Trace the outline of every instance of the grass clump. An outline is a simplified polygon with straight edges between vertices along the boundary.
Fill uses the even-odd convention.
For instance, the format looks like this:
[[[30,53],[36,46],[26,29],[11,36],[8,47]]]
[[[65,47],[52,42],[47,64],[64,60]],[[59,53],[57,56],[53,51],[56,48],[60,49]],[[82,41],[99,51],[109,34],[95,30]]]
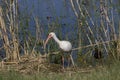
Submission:
[[[115,62],[114,64],[110,64],[112,65],[108,67],[109,66],[105,66],[101,68],[97,68],[93,67],[90,72],[81,72],[79,68],[77,71],[78,72],[73,72],[69,71],[56,73],[52,72],[43,73],[43,72],[36,73],[28,75],[29,74],[22,74],[14,71],[2,72],[0,74],[0,80],[81,80],[79,79],[84,80],[89,80],[87,79],[92,80],[115,80],[113,79],[118,80],[120,80],[120,72],[119,68],[120,66],[120,62]]]

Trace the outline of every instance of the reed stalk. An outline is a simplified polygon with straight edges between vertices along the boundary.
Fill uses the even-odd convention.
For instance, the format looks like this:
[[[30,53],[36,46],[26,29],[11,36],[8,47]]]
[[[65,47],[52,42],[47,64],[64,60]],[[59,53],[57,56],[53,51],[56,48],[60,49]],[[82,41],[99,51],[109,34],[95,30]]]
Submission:
[[[117,59],[120,60],[120,20],[119,22],[119,32],[117,44]]]
[[[0,5],[0,25],[1,31],[0,29],[1,34],[0,34],[2,38],[4,43],[3,44],[6,54],[6,57],[7,59],[10,58],[11,52],[10,46],[10,42],[7,34],[7,31],[4,18],[3,15],[4,14],[3,11],[2,7]]]
[[[4,5],[8,7],[5,7],[6,11],[5,9],[3,13],[3,9],[2,11],[3,7],[0,7],[1,17],[0,15],[1,19],[1,31],[4,33],[0,35],[4,36],[3,37],[4,43],[5,48],[4,46],[5,50],[7,59],[10,60],[15,61],[20,59],[19,52],[19,45],[18,30],[18,22],[17,15],[18,17],[17,10],[17,0],[9,0],[11,1],[8,0],[4,1],[6,3],[6,5]],[[10,42],[12,42],[12,45],[10,45]]]
[[[18,17],[17,10],[17,0],[10,0],[10,6],[9,4],[10,8],[9,7],[10,11],[10,16],[9,14],[10,20],[10,24],[9,22],[10,26],[9,27],[11,36],[12,38],[13,46],[12,50],[13,60],[19,60],[20,59],[19,52],[19,46],[18,33],[18,24],[17,15]]]

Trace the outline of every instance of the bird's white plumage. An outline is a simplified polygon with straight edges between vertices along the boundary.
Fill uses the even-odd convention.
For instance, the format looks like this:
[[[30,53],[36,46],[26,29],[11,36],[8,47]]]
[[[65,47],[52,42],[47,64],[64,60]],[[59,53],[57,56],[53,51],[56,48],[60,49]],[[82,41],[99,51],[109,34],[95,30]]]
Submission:
[[[72,46],[70,42],[68,41],[60,41],[59,46],[62,50],[67,52],[72,50]]]
[[[45,47],[48,41],[51,37],[57,42],[59,46],[63,51],[68,52],[72,50],[72,46],[70,42],[68,41],[62,40],[62,41],[58,39],[55,33],[54,32],[50,32],[52,33],[49,33],[49,35],[45,43]]]
[[[68,52],[72,50],[72,46],[70,42],[68,41],[62,40],[62,41],[57,38],[54,32],[52,32],[49,34],[52,38],[53,36],[53,39],[57,42],[59,46],[63,51]]]

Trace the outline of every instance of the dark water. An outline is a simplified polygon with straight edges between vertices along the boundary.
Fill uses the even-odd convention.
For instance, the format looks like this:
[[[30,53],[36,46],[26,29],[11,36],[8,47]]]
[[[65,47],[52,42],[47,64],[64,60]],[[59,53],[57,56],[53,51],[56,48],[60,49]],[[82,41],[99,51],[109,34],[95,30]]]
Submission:
[[[39,22],[43,25],[43,29],[44,29],[49,26],[47,25],[49,24],[56,23],[60,24],[60,27],[62,27],[62,32],[65,33],[67,32],[68,33],[71,29],[76,30],[77,25],[76,26],[77,22],[77,17],[75,15],[70,3],[70,0],[18,0],[19,10],[20,14],[28,17],[29,19],[30,17],[29,23],[30,29],[33,30],[33,34],[34,34],[35,28],[35,23],[33,18],[36,17],[41,21]],[[93,21],[99,25],[100,21],[100,20],[99,16],[96,15],[99,15],[99,1],[97,1],[91,0],[93,1],[83,0],[85,1],[80,0],[80,2],[88,11],[88,12],[90,15]],[[110,6],[107,8],[111,9],[112,7],[114,14],[113,12],[114,23],[117,29],[118,26],[118,23],[120,16],[119,17],[120,11],[119,12],[120,8],[119,3],[120,2],[119,0],[115,0],[113,1],[111,0],[112,2],[111,4],[110,1],[107,4]],[[88,17],[88,19],[89,25],[92,26],[91,22]],[[80,14],[80,13],[77,6],[75,6],[78,13]],[[110,20],[112,20],[112,18],[113,17],[109,16]],[[110,12],[107,14],[112,15],[112,13]],[[75,3],[74,1],[76,0],[73,0],[74,4]],[[73,29],[73,27],[76,28],[76,29]],[[84,3],[84,4],[81,3],[85,2]]]
[[[24,15],[21,20],[21,22],[23,18],[29,18],[28,25],[27,25],[30,30],[33,33],[31,34],[35,34],[35,24],[34,17],[37,17],[39,19],[40,23],[40,25],[42,25],[43,30],[44,30],[42,38],[45,39],[50,31],[55,31],[57,33],[62,32],[62,38],[65,39],[66,39],[66,36],[72,41],[73,39],[73,41],[77,38],[78,24],[77,17],[76,17],[74,12],[71,6],[70,1],[71,0],[18,0],[19,10],[20,15],[22,16]],[[80,4],[85,8],[87,9],[89,14],[93,21],[96,27],[100,25],[100,19],[99,15],[100,9],[100,3],[99,1],[91,0],[92,1],[86,0],[80,0]],[[112,3],[109,1],[106,3],[110,6],[107,6],[109,10],[108,15],[112,15],[112,13],[113,11],[113,16],[114,22],[113,20],[116,29],[116,33],[118,33],[118,26],[120,15],[120,5],[119,7],[120,1],[118,0],[111,0],[112,2]],[[86,17],[86,19],[91,27],[92,28],[93,26],[91,22],[89,17]],[[78,7],[75,2],[75,0],[72,1],[75,3],[76,11],[80,14]],[[109,16],[109,17],[112,22],[112,16]],[[52,28],[56,26],[58,28],[52,29]],[[85,9],[82,11],[84,12]],[[111,11],[112,8],[112,12]],[[54,22],[54,26],[53,24]],[[66,35],[64,35],[65,33]],[[71,36],[72,34],[72,38]],[[56,25],[57,24],[59,25]]]

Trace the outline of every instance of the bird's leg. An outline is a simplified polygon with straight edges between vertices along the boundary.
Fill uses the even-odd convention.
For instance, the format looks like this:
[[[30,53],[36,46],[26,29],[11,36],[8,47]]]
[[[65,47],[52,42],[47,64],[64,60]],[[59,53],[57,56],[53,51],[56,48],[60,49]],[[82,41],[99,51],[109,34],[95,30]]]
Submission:
[[[62,66],[63,64],[62,68],[64,69],[64,56],[62,54]]]
[[[70,67],[70,64],[71,60],[70,55],[68,55],[68,67]]]
[[[75,67],[75,65],[71,54],[70,53],[70,57],[73,67]]]

